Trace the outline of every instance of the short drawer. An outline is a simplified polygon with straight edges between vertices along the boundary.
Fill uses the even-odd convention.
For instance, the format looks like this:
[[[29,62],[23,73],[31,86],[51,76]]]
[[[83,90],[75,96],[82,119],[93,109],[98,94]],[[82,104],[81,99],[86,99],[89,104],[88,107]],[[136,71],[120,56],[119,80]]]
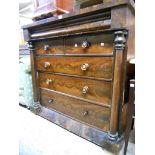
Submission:
[[[112,54],[114,49],[114,42],[113,35],[111,34],[96,34],[96,35],[78,36],[72,37],[68,37],[70,38],[65,39],[65,47],[66,53],[73,54]]]
[[[60,40],[60,38],[58,39],[52,39],[44,41],[41,41],[35,42],[35,48],[36,54],[63,54],[64,52],[64,46],[63,42],[64,42],[62,38]]]
[[[101,105],[110,105],[111,103],[111,90],[112,86],[111,82],[107,82],[103,81],[88,79],[80,78],[64,76],[60,75],[49,74],[43,73],[39,73],[39,84],[41,88],[45,88],[57,91],[68,94],[74,96],[78,97],[80,99],[85,99],[89,101],[90,102]]]
[[[36,57],[37,67],[38,70],[40,71],[44,71],[56,73],[62,73],[67,74],[84,76],[100,78],[109,79],[113,78],[112,77],[112,70],[113,58],[111,57],[70,57],[53,56],[49,57]]]
[[[88,103],[88,102],[81,101],[77,99],[76,99],[50,91],[44,90],[41,89],[41,102],[42,106],[55,110],[68,116],[78,120],[87,124],[105,131],[108,131],[109,129],[110,108],[105,108],[104,107]]]

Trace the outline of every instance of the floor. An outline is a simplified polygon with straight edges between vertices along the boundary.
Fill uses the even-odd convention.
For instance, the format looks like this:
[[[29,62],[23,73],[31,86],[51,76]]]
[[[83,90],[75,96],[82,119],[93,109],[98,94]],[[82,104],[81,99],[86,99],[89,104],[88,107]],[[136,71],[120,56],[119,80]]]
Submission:
[[[113,155],[92,143],[89,142],[77,136],[46,120],[36,115],[35,115],[28,110],[20,106],[19,107],[19,115],[20,117],[19,121],[20,125],[19,136],[19,155]],[[127,155],[134,155],[134,145],[133,143],[129,143],[129,145]],[[122,155],[123,150],[118,154]]]

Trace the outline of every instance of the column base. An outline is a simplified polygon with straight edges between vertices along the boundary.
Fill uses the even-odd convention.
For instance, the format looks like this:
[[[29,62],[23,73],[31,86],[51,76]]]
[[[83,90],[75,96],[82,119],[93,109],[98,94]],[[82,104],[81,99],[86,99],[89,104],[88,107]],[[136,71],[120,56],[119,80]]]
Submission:
[[[30,111],[37,115],[40,111],[41,110],[40,103],[41,102],[33,102],[33,106],[30,107]]]
[[[116,131],[116,134],[111,134],[109,131],[108,134],[108,138],[110,141],[114,141],[113,142],[118,140],[118,133]]]
[[[109,132],[108,131],[107,135],[102,144],[104,150],[105,147],[106,149],[106,150],[110,152],[115,154],[119,154],[119,153],[122,148],[124,143],[124,139],[123,135],[120,137],[119,138],[117,133],[114,135]]]

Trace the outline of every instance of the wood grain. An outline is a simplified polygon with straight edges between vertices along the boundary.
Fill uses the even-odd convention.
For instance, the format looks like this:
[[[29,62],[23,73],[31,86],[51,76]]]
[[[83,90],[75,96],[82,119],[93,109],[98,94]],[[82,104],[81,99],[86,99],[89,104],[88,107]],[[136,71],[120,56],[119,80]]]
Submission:
[[[96,129],[96,127],[102,130],[107,131],[109,130],[109,122],[110,110],[107,108],[106,108],[92,104],[85,102],[80,101],[66,96],[64,95],[60,95],[57,93],[50,91],[42,90],[40,91],[41,95],[41,104],[46,107],[57,111],[67,115],[73,118],[95,127]],[[53,103],[49,103],[49,99],[50,100],[53,99]],[[86,114],[85,117],[83,113],[87,111],[88,112],[87,115]]]
[[[96,104],[103,105],[110,105],[111,103],[111,90],[112,86],[111,82],[109,82],[94,80],[86,79],[69,77],[65,76],[55,75],[53,74],[39,73],[39,84],[41,88],[45,88],[50,89],[64,93],[86,99],[97,102]],[[86,85],[89,89],[87,93],[85,94],[82,93],[82,90]],[[49,85],[45,82],[49,79],[53,80],[52,81]]]
[[[33,41],[36,47],[30,50],[35,54],[31,54],[32,72],[35,72],[33,80],[33,85],[34,101],[41,101],[43,106],[56,111],[76,120],[76,119],[102,131],[110,131],[107,133],[109,140],[107,140],[107,136],[99,139],[104,141],[114,140],[109,146],[110,147],[120,142],[116,140],[119,136],[120,140],[123,133],[120,132],[121,126],[125,127],[124,116],[125,111],[123,105],[126,93],[124,87],[125,76],[126,72],[124,68],[126,61],[134,56],[134,23],[135,25],[134,16],[134,6],[132,6],[132,0],[105,0],[103,5],[99,5],[90,7],[57,17],[54,17],[42,20],[23,27],[25,39],[27,41]],[[54,75],[54,80],[53,85],[46,87],[44,82],[44,78],[49,78],[49,74]],[[87,94],[87,96],[82,96],[80,93],[80,88],[84,86],[86,83],[90,89]],[[82,41],[87,41],[91,44],[86,48],[81,48]],[[81,71],[81,64],[90,64],[86,71]],[[51,44],[49,49],[44,53],[43,49],[46,42]],[[38,72],[45,75],[42,76],[43,81],[38,79]],[[123,48],[127,49],[127,60],[126,59],[123,53],[125,52]],[[38,83],[40,81],[41,92],[38,93]],[[54,99],[53,105],[48,103],[49,99]],[[121,36],[119,31],[123,32],[125,36],[125,39]],[[112,84],[112,95],[109,90],[110,84]],[[97,135],[94,131],[93,135],[89,133],[93,138]],[[83,116],[83,112],[85,112],[88,111],[88,115]],[[49,116],[50,111],[46,111],[46,116]],[[107,104],[107,109],[101,104]],[[93,142],[88,135],[87,139]],[[102,105],[97,105],[94,103],[99,103]],[[71,122],[66,122],[67,126]],[[108,101],[112,102],[109,106]],[[52,114],[52,119],[56,119],[55,118]],[[114,32],[117,36],[113,36]],[[102,92],[104,96],[100,96]],[[110,93],[111,94],[110,101],[109,98]],[[61,75],[64,78],[60,78]],[[39,78],[41,77],[39,73]]]
[[[44,71],[56,73],[74,74],[76,75],[92,77],[98,77],[107,79],[111,79],[112,77],[112,70],[113,58],[111,57],[63,57],[59,56],[43,57],[38,57],[40,56],[36,57],[37,67],[38,70],[40,71]],[[89,64],[88,70],[84,71],[81,70],[81,65],[86,63]],[[50,67],[46,68],[44,68],[44,64],[45,62],[49,62],[51,64]]]
[[[112,103],[111,113],[110,126],[110,133],[114,135],[118,132],[119,127],[120,119],[122,111],[122,107],[124,100],[123,96],[124,90],[125,71],[125,63],[127,54],[126,53],[127,51],[125,47],[126,46],[126,42],[125,38],[124,33],[120,32],[122,31],[117,31],[116,33],[115,46],[116,50],[115,48],[116,55],[115,53],[114,73],[113,82],[113,86]],[[122,41],[122,42],[120,41],[121,39]],[[125,44],[124,45],[124,46],[121,45]],[[124,44],[123,42],[124,39]]]
[[[66,53],[77,54],[92,54],[101,53],[112,54],[114,49],[113,42],[114,39],[112,34],[97,34],[95,35],[90,35],[78,36],[66,38],[65,43],[65,45]],[[90,45],[86,48],[83,48],[82,45],[83,41],[87,41],[89,44]]]
[[[112,20],[111,28],[122,28],[126,27],[128,29],[129,33],[127,42],[128,48],[127,60],[129,61],[131,59],[135,57],[135,12],[126,5],[122,6],[120,6],[112,9],[111,14],[111,22]]]
[[[44,41],[35,42],[35,48],[36,54],[63,54],[64,52],[64,47],[63,38],[59,39],[52,39]],[[47,45],[50,47],[46,50],[44,50],[44,46],[46,45]]]

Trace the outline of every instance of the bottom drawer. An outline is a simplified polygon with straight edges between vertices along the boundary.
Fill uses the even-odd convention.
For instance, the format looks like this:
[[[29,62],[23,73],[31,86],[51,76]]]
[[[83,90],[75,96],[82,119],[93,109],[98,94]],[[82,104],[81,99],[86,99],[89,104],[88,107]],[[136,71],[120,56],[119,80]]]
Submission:
[[[92,126],[101,130],[108,131],[109,129],[110,108],[105,108],[101,106],[95,105],[87,102],[72,98],[68,96],[57,93],[53,91],[49,91],[42,89],[40,90],[41,96],[41,105],[46,107],[52,109],[69,116],[82,122]]]

